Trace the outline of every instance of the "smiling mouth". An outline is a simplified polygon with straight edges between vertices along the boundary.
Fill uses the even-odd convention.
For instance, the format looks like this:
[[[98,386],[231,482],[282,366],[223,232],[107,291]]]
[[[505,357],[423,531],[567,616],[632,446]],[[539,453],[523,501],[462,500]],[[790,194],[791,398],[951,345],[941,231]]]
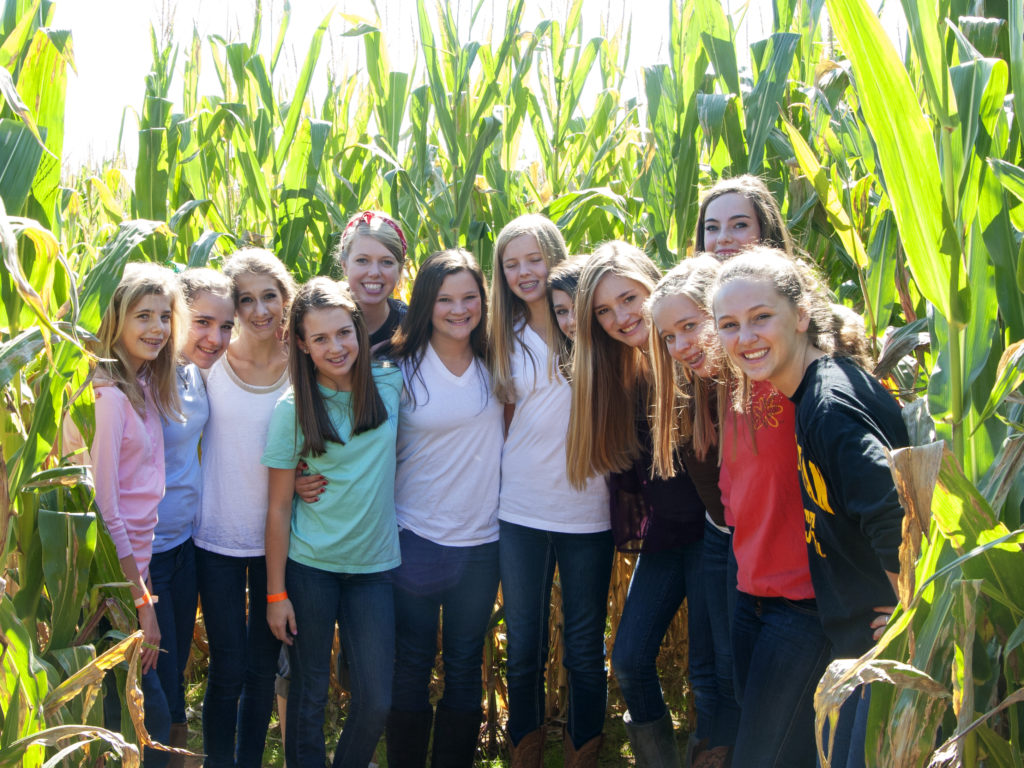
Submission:
[[[752,352],[741,353],[741,356],[744,360],[753,362],[759,360],[763,358],[767,355],[768,351],[767,349],[763,349]]]
[[[143,343],[149,346],[156,348],[160,348],[165,343],[165,339],[162,337],[158,339],[140,339]]]
[[[250,325],[257,329],[261,330],[270,327],[273,321],[273,318],[268,318],[265,320],[254,320],[250,321]]]
[[[624,327],[620,328],[620,333],[623,335],[630,335],[639,328],[641,324],[641,320],[637,319],[632,323]]]
[[[347,354],[339,358],[325,358],[325,361],[329,364],[335,367],[343,367],[347,362],[349,358],[349,354]]]
[[[369,293],[375,293],[379,292],[383,290],[384,284],[379,282],[363,282],[362,285],[363,289]]]
[[[684,364],[693,369],[699,368],[703,363],[706,358],[705,352],[701,352],[696,355],[683,360]]]
[[[539,285],[539,280],[532,280],[530,281],[522,282],[517,285],[523,293],[528,293],[534,291]]]
[[[219,353],[221,349],[219,346],[215,348],[206,348],[202,346],[197,344],[194,348],[201,353],[206,355],[213,356]]]

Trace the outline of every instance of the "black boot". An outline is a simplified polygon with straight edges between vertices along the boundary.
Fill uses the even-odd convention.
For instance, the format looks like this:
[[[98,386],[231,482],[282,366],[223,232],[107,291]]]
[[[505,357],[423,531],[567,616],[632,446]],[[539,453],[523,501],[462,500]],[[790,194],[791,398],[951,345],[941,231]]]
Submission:
[[[433,714],[430,709],[413,712],[407,712],[392,709],[389,714],[385,731],[388,768],[425,768]]]
[[[447,709],[439,705],[436,711],[431,768],[473,768],[482,717],[481,709],[468,712]]]

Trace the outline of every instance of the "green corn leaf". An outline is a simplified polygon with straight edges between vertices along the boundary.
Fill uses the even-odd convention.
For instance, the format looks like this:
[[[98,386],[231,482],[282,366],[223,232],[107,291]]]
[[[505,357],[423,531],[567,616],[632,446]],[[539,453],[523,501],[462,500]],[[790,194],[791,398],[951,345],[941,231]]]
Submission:
[[[897,220],[908,263],[920,292],[946,317],[962,325],[966,321],[967,289],[962,280],[952,289],[950,264],[961,257],[952,219],[943,199],[941,177],[930,128],[922,113],[907,73],[873,10],[862,0],[829,0],[828,7],[834,29],[852,63],[856,89],[866,121],[875,143],[883,172],[885,187]]]
[[[14,113],[18,115],[40,146],[45,148],[45,144],[41,136],[32,113],[21,97],[10,73],[4,66],[0,66],[0,94]]]
[[[51,599],[50,633],[48,647],[61,648],[69,646],[77,631],[78,620],[89,585],[88,578],[96,542],[97,529],[95,515],[91,513],[76,514],[40,509],[38,515],[39,532],[42,545],[42,560],[47,591]]]
[[[25,124],[8,119],[0,119],[0,195],[5,207],[12,215],[21,211],[27,198],[44,151],[41,143],[36,140]]]
[[[1017,125],[1019,135],[1024,135],[1024,0],[1008,0],[1007,18],[1009,25],[1009,38],[1010,55],[1009,62],[1010,66],[1015,120]]]
[[[744,103],[746,118],[746,134],[749,151],[747,171],[752,174],[761,173],[764,162],[764,150],[771,130],[779,115],[779,107],[787,86],[794,55],[800,42],[800,35],[793,33],[776,33],[769,38],[768,45],[769,57],[754,88]]]
[[[323,19],[315,32],[309,44],[308,52],[293,93],[287,116],[284,123],[283,132],[274,155],[274,165],[275,171],[281,169],[287,153],[294,139],[304,107],[315,67],[320,55],[323,37],[334,13],[332,8]]]
[[[1011,393],[1017,390],[1024,382],[1024,340],[1018,340],[1009,346],[1003,354],[999,363],[996,383],[992,390],[989,398],[978,420],[979,424],[994,415],[996,411]]]
[[[203,267],[207,266],[209,261],[211,252],[221,238],[225,238],[232,247],[235,243],[233,236],[227,233],[207,230],[199,237],[190,249],[189,253],[187,267]]]
[[[957,124],[957,109],[943,48],[943,41],[939,34],[939,21],[935,3],[922,3],[911,0],[901,0],[913,48],[920,63],[923,82],[930,106],[930,110],[944,130],[950,130]],[[905,72],[901,63],[899,72]],[[832,2],[829,6],[831,14]]]
[[[42,333],[38,327],[32,327],[23,331],[14,338],[0,345],[0,389],[6,387],[22,369],[26,365],[34,359],[43,350],[45,345]]]

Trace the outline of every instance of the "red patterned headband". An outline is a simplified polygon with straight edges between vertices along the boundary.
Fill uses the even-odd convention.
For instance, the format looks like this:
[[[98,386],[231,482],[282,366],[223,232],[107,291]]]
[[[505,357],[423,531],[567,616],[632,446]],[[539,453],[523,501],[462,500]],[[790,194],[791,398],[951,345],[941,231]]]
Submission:
[[[356,217],[352,219],[346,227],[343,233],[343,238],[348,232],[359,224],[364,223],[368,226],[375,217],[392,228],[397,235],[401,243],[402,249],[402,257],[404,258],[407,252],[407,243],[403,232],[399,224],[390,218],[370,211],[364,211]]]

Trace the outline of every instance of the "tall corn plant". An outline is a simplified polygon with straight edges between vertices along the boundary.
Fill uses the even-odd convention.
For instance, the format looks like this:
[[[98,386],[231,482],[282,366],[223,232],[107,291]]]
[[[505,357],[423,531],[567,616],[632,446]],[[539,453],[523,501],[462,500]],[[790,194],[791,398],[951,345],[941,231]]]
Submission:
[[[900,613],[880,645],[857,664],[834,667],[835,679],[819,690],[821,714],[856,681],[878,679],[895,685],[875,688],[868,732],[871,765],[1020,765],[1024,706],[1020,626],[1024,626],[1022,535],[1011,531],[1020,524],[1021,407],[1005,402],[1021,381],[1019,344],[1008,343],[1021,337],[1018,280],[1020,230],[1013,225],[1014,200],[1007,196],[995,167],[1011,178],[1021,153],[1019,123],[1004,110],[1011,73],[1023,67],[1018,45],[1007,61],[985,42],[1009,20],[959,18],[949,4],[903,3],[911,45],[906,69],[871,8],[861,0],[828,0],[829,16],[852,78],[846,114],[833,114],[814,139],[827,158],[822,164],[793,128],[789,129],[800,167],[810,180],[840,240],[861,271],[863,289],[878,283],[869,273],[891,263],[891,221],[898,229],[900,254],[911,276],[903,297],[904,311],[928,319],[932,347],[925,355],[927,397],[913,409],[952,446],[911,460],[918,471],[896,469],[911,524],[905,545]],[[851,155],[882,215],[858,232],[843,174],[851,169]],[[891,304],[865,289],[864,296],[879,302],[868,310],[876,326],[885,321]],[[911,488],[928,484],[939,478],[934,499],[913,503]],[[942,724],[943,747],[935,749]]]

